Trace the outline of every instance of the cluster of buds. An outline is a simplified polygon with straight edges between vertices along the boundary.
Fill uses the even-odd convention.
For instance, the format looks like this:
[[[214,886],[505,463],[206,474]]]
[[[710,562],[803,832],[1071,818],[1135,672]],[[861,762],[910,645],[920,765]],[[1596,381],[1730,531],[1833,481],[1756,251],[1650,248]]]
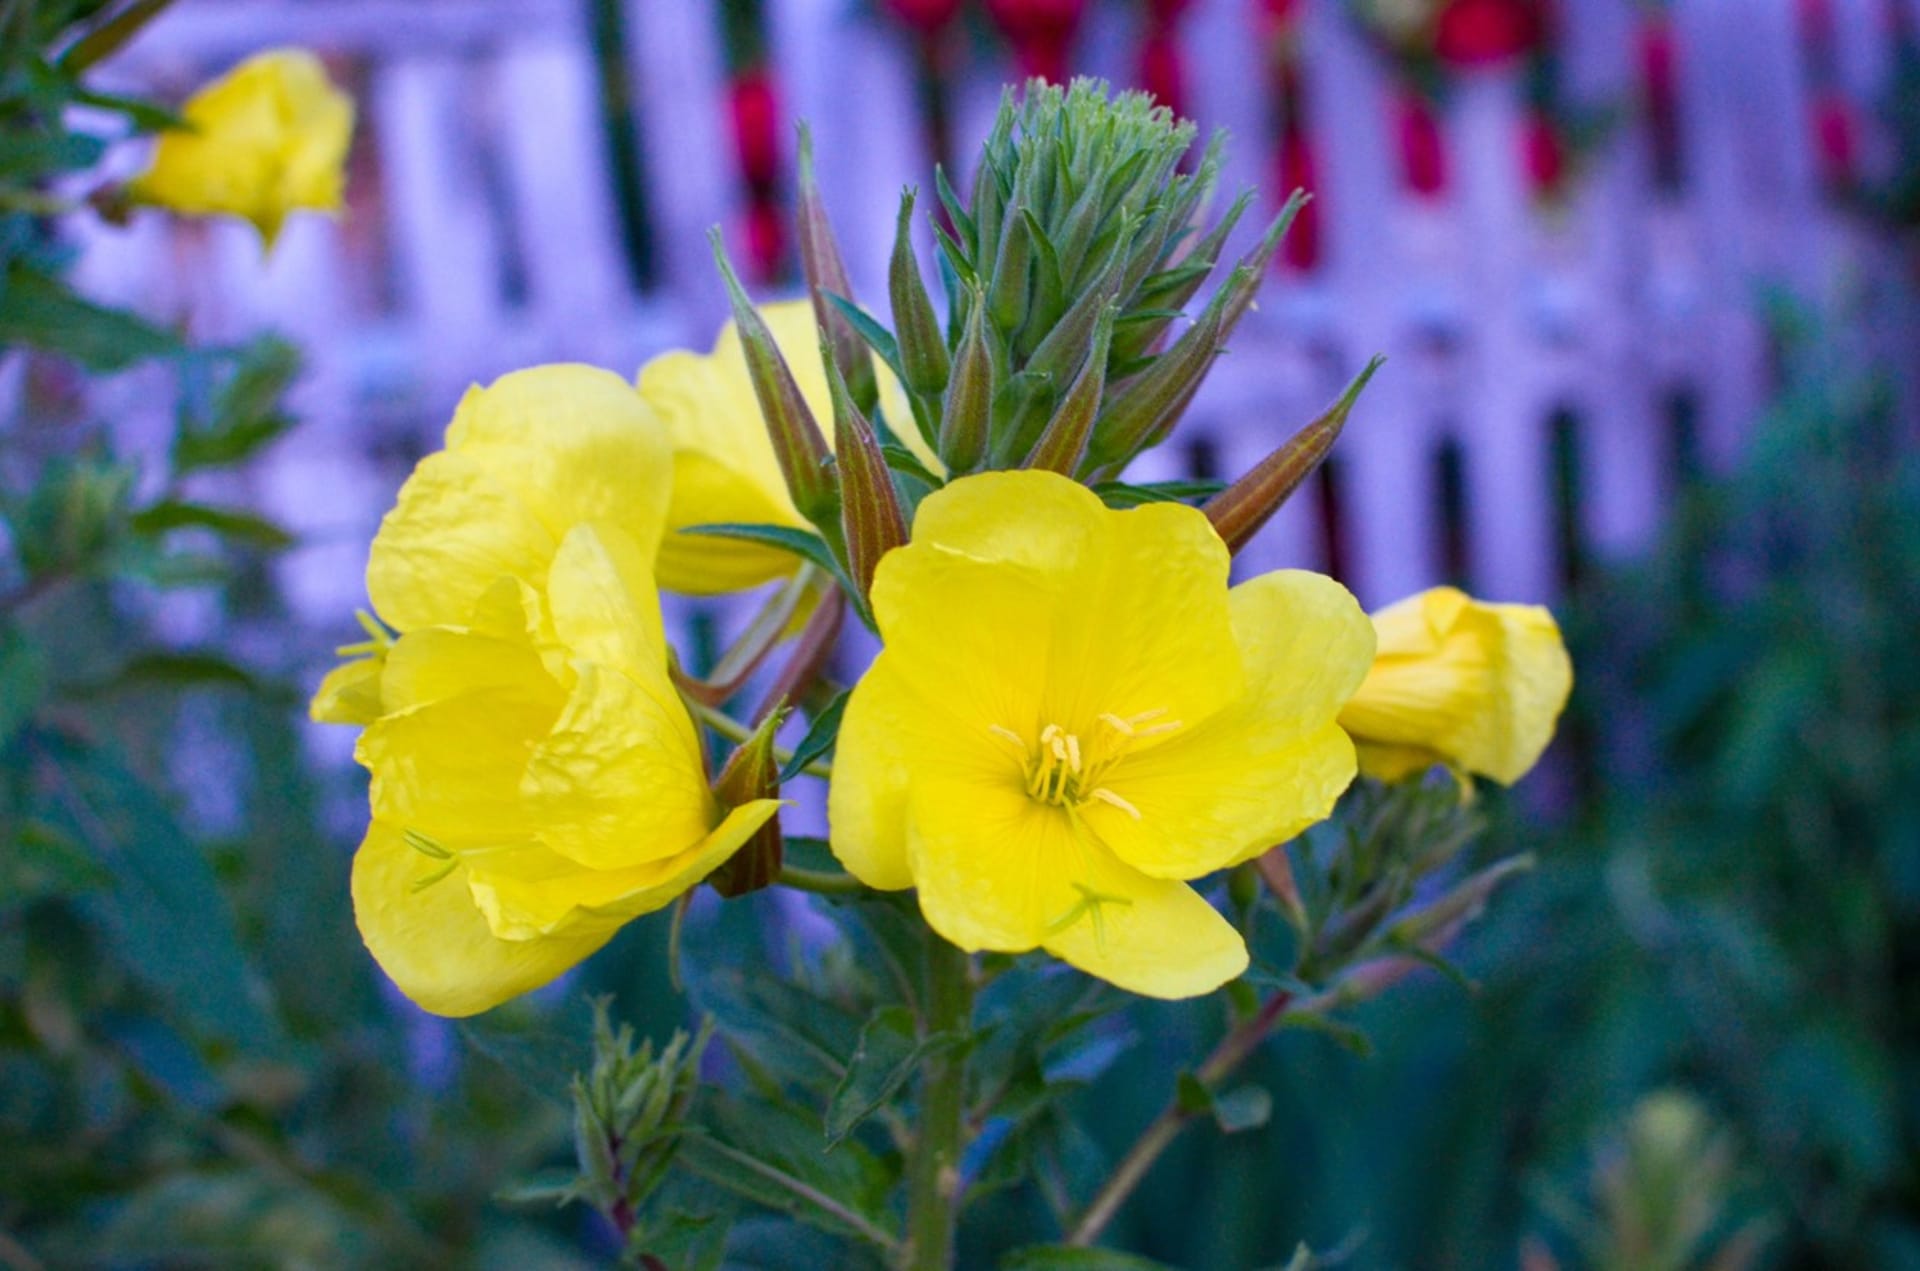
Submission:
[[[803,139],[799,240],[833,385],[833,445],[808,407],[769,330],[720,254],[757,397],[794,505],[816,528],[858,597],[864,595],[879,557],[906,540],[907,516],[896,478],[939,484],[888,431],[914,428],[952,477],[993,469],[1045,468],[1093,485],[1115,478],[1137,455],[1169,437],[1243,314],[1305,198],[1291,198],[1254,245],[1233,265],[1183,332],[1173,326],[1214,273],[1228,238],[1252,201],[1243,193],[1210,228],[1200,216],[1220,168],[1222,142],[1216,135],[1189,172],[1180,171],[1196,132],[1142,93],[1110,95],[1105,84],[1082,80],[1065,89],[1035,81],[1004,99],[966,199],[940,174],[936,189],[946,217],[933,219],[946,312],[937,307],[911,237],[917,192],[903,192],[889,272],[891,331],[855,304]],[[1217,498],[1209,513],[1236,548],[1272,514],[1328,450],[1371,367],[1333,409]],[[875,353],[898,382],[906,418],[882,418],[873,367]]]
[[[656,1057],[651,1040],[636,1045],[630,1025],[611,1026],[605,998],[594,1002],[594,1057],[589,1073],[575,1075],[571,1088],[579,1177],[563,1194],[563,1199],[582,1199],[595,1207],[630,1241],[637,1235],[639,1209],[665,1178],[686,1128],[686,1118],[699,1082],[699,1064],[713,1026],[709,1019],[692,1039],[678,1030]]]

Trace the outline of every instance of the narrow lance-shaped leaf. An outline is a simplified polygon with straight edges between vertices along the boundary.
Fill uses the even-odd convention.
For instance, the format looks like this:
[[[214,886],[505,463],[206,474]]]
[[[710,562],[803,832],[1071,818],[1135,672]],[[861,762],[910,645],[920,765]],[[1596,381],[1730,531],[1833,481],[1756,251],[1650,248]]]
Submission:
[[[939,453],[951,472],[958,474],[974,470],[986,454],[995,386],[994,358],[988,340],[986,306],[983,292],[977,286],[971,290],[965,331],[956,353],[941,424]]]
[[[910,187],[903,192],[896,227],[896,236],[889,268],[889,291],[903,378],[909,390],[931,398],[945,391],[951,368],[945,337],[926,288],[913,248],[910,230],[917,192]]]
[[[799,127],[799,174],[798,223],[800,255],[817,323],[830,339],[833,360],[840,368],[858,405],[870,411],[877,400],[877,381],[870,358],[861,339],[839,309],[828,301],[827,296],[852,297],[853,289],[816,180],[810,129],[804,122]]]
[[[1324,460],[1341,433],[1357,398],[1385,359],[1375,357],[1327,410],[1266,456],[1230,486],[1208,502],[1203,509],[1230,551],[1238,553]]]
[[[881,556],[908,541],[907,523],[881,445],[870,421],[858,410],[836,365],[828,358],[826,365],[833,406],[837,459],[841,480],[841,516],[851,575],[864,603]]]
[[[1032,454],[1023,466],[1057,472],[1071,476],[1077,471],[1085,452],[1104,392],[1107,356],[1118,311],[1116,306],[1109,305],[1101,314],[1093,333],[1093,347],[1078,376],[1054,413]]]
[[[1311,196],[1301,190],[1294,190],[1258,244],[1243,257],[1223,288],[1225,295],[1225,311],[1222,327],[1222,338],[1226,337],[1251,305],[1261,283],[1266,277],[1274,256],[1298,215]]]
[[[730,264],[717,228],[710,232],[715,258],[729,296],[749,374],[776,457],[795,507],[811,522],[838,537],[838,491],[824,437],[769,329],[752,303]]]
[[[1112,400],[1097,423],[1088,456],[1093,468],[1119,468],[1134,456],[1165,438],[1186,408],[1218,353],[1222,335],[1222,304],[1217,296],[1198,322]]]

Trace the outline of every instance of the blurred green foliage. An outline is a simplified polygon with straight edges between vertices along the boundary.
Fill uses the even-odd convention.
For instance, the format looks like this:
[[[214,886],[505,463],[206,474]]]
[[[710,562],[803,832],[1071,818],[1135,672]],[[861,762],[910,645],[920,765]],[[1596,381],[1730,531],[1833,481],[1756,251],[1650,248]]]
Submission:
[[[1377,1052],[1361,1060],[1321,1037],[1283,1035],[1248,1074],[1275,1094],[1266,1134],[1180,1144],[1155,1173],[1120,1225],[1120,1242],[1186,1268],[1279,1265],[1299,1237],[1323,1249],[1351,1241],[1355,1267],[1513,1267],[1527,1238],[1569,1267],[1593,1265],[1547,1196],[1584,1196],[1595,1146],[1619,1136],[1641,1097],[1668,1086],[1689,1091],[1724,1129],[1730,1179],[1693,1176],[1686,1186],[1721,1194],[1699,1248],[1722,1249],[1756,1217],[1771,1221],[1758,1266],[1920,1268],[1920,686],[1920,469],[1913,420],[1898,413],[1889,382],[1849,351],[1849,332],[1781,312],[1784,386],[1738,471],[1682,493],[1664,538],[1642,564],[1595,574],[1570,605],[1568,629],[1579,679],[1557,760],[1575,793],[1547,826],[1494,796],[1486,852],[1522,844],[1539,855],[1539,870],[1507,893],[1455,952],[1479,990],[1469,998],[1438,978],[1369,1006],[1357,1019]],[[1142,1074],[1192,1046],[1194,1023],[1154,1024],[1154,1041],[1091,1090],[1084,1108],[1105,1151],[1123,1143],[1156,1107]]]

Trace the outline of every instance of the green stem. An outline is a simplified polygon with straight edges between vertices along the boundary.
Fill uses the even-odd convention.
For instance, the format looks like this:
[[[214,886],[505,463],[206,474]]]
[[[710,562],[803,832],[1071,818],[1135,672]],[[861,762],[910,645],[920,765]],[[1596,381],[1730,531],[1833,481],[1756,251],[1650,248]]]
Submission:
[[[805,869],[791,866],[783,866],[777,877],[779,884],[799,890],[824,895],[860,895],[868,890],[865,884],[851,875],[830,871]]]
[[[722,736],[736,743],[746,742],[753,730],[720,710],[688,699],[686,704],[700,720]],[[823,760],[815,760],[800,769],[805,774],[826,779],[831,777],[831,765]],[[776,746],[773,751],[776,761],[783,765],[792,760],[793,752],[789,749]]]
[[[919,1132],[910,1161],[907,1237],[900,1264],[904,1271],[949,1271],[953,1264],[953,1245],[960,1200],[960,1161],[965,1096],[965,1048],[953,1045],[929,1060],[921,1075]],[[926,1028],[929,1035],[963,1036],[970,1028],[972,1009],[971,959],[932,931],[927,931]]]
[[[1068,1235],[1068,1245],[1092,1246],[1160,1156],[1198,1114],[1184,1107],[1176,1095],[1144,1131],[1118,1165]],[[1255,1015],[1242,1022],[1229,1033],[1194,1073],[1203,1086],[1211,1089],[1244,1062],[1281,1021],[1294,999],[1290,993],[1282,992],[1269,999]]]

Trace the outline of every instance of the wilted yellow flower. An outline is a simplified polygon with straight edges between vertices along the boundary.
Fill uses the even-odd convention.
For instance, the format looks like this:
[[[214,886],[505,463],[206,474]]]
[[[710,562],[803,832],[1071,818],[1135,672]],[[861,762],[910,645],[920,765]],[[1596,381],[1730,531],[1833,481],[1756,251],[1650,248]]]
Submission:
[[[1402,600],[1373,615],[1379,650],[1366,680],[1341,713],[1340,721],[1357,743],[1363,772],[1394,781],[1438,764],[1510,785],[1530,770],[1550,741],[1572,686],[1572,666],[1552,615],[1543,607],[1478,602],[1452,587],[1439,587]]]
[[[560,542],[572,527],[589,520],[616,528],[651,556],[660,540],[672,469],[667,434],[629,384],[610,372],[580,365],[552,365],[516,372],[465,394],[446,433],[446,448],[423,459],[405,484],[372,543],[367,573],[368,594],[380,619],[399,632],[468,622],[477,603],[504,575],[538,585],[545,578]],[[312,717],[325,722],[368,724],[384,712],[378,692],[386,634],[373,626],[371,642],[348,651],[365,654],[331,672],[312,701]]]
[[[131,198],[189,214],[233,214],[253,222],[270,247],[287,215],[298,208],[334,213],[341,209],[345,165],[354,123],[354,102],[331,83],[321,62],[305,50],[281,48],[251,57],[191,97],[180,112],[189,128],[161,134],[151,167],[128,187]]]
[[[794,573],[800,558],[774,547],[728,539],[677,533],[686,526],[722,523],[768,524],[801,529],[811,528],[791,501],[750,381],[736,325],[728,321],[710,354],[673,351],[650,360],[638,373],[638,391],[664,422],[673,441],[673,493],[657,573],[662,587],[690,594],[716,594],[750,588]],[[760,310],[830,448],[834,442],[830,397],[812,308],[806,300],[769,304]],[[876,361],[883,413],[903,444],[933,472],[943,471],[912,423],[903,391],[889,369]]]
[[[387,652],[379,679],[383,715],[363,732],[355,755],[371,772],[372,825],[354,860],[352,887],[356,920],[369,950],[400,989],[429,1012],[453,1016],[474,1014],[549,981],[600,947],[626,920],[667,905],[723,863],[777,811],[778,800],[761,799],[724,809],[709,788],[699,735],[672,682],[649,553],[617,527],[597,521],[566,531],[537,590],[519,578],[501,576],[477,599],[463,625],[421,627],[401,636]]]
[[[963,949],[1017,952],[1040,947],[1130,991],[1169,999],[1208,992],[1245,969],[1242,937],[1186,882],[1250,858],[1326,816],[1355,773],[1354,750],[1334,719],[1372,662],[1373,632],[1351,595],[1327,578],[1303,572],[1275,572],[1228,589],[1228,551],[1199,511],[1170,503],[1113,512],[1088,490],[1053,473],[1025,471],[965,476],[920,503],[911,543],[881,560],[871,595],[885,649],[853,691],[838,739],[829,807],[834,851],[853,874],[877,889],[918,888],[920,907],[933,929]]]

